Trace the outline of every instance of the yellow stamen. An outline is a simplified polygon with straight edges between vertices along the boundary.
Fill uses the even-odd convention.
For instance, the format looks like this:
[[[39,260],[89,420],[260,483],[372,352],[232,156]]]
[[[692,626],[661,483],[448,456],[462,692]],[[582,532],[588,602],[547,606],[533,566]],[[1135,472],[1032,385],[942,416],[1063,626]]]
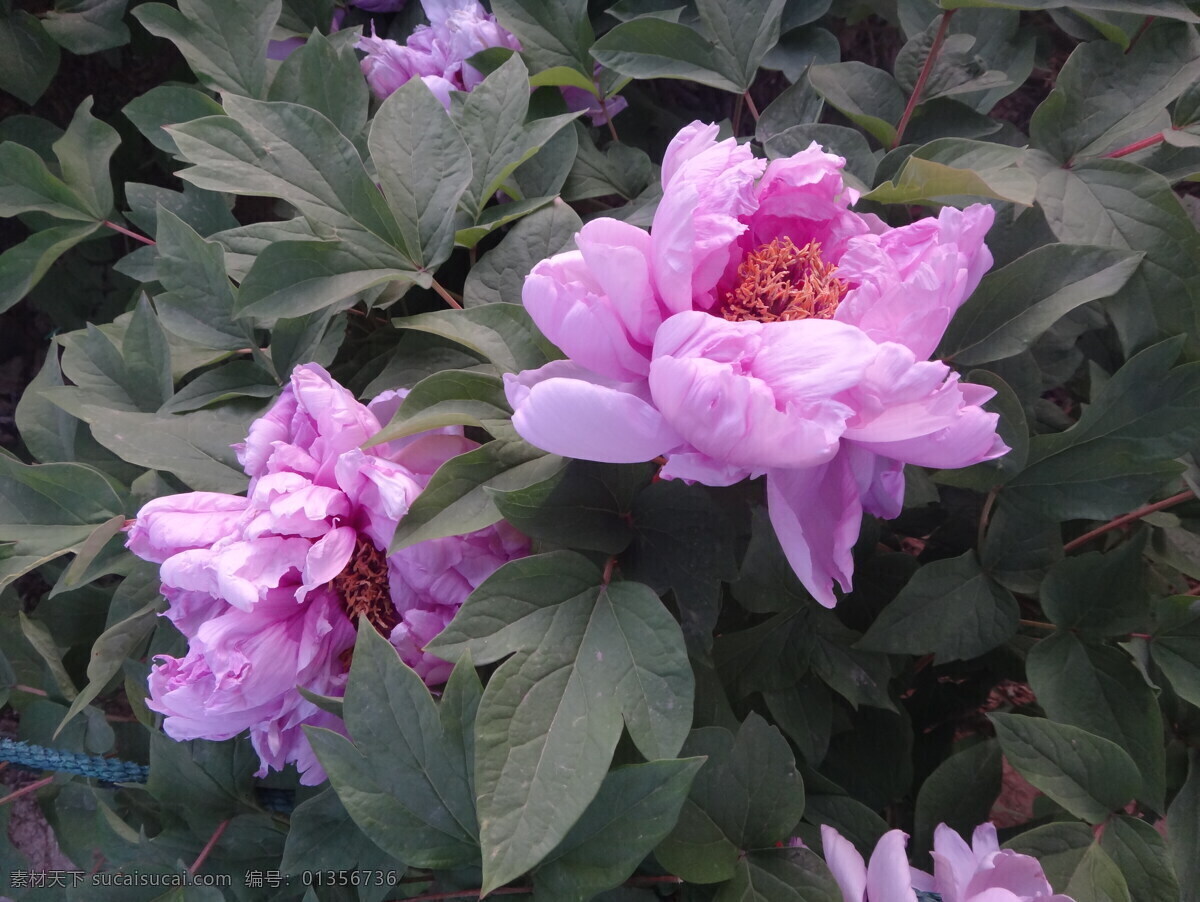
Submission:
[[[727,293],[720,314],[729,321],[777,322],[811,318],[830,319],[848,290],[848,284],[834,276],[837,266],[822,261],[819,242],[811,241],[802,248],[797,248],[790,238],[777,238],[746,255],[738,270],[741,281],[733,290]]]

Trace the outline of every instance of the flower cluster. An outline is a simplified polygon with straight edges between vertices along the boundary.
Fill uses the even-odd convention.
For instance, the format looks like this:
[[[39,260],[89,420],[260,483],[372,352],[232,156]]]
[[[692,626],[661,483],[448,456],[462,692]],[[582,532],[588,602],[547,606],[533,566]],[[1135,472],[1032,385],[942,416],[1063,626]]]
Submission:
[[[343,694],[357,618],[364,617],[394,644],[403,658],[430,685],[446,681],[451,665],[421,650],[447,624],[468,594],[502,563],[527,553],[527,541],[504,523],[464,536],[431,540],[389,555],[386,551],[399,521],[441,462],[476,446],[454,426],[364,449],[359,448],[387,422],[403,400],[402,392],[386,392],[365,407],[315,363],[296,368],[289,384],[266,414],[255,422],[236,452],[251,481],[245,497],[203,491],[160,498],[145,505],[129,530],[127,546],[143,559],[160,564],[162,591],[170,604],[166,614],[189,641],[184,658],[160,657],[150,676],[149,707],[167,715],[163,728],[173,739],[227,739],[248,729],[264,772],[295,762],[309,785],[325,778],[300,728],[304,723],[339,728],[339,721],[299,695],[297,685],[329,697]]]
[[[933,853],[934,871],[932,875],[910,867],[905,853],[906,835],[900,830],[888,831],[878,842],[867,865],[852,844],[831,827],[823,825],[821,832],[826,862],[842,892],[844,902],[915,902],[918,893],[936,893],[943,902],[1074,902],[1067,896],[1054,893],[1037,858],[999,848],[995,826],[985,823],[975,829],[970,846],[949,826],[941,824],[935,829]]]
[[[470,91],[483,80],[483,75],[467,62],[470,57],[489,48],[505,48],[520,52],[521,43],[475,0],[422,0],[422,5],[431,25],[417,27],[405,44],[372,35],[363,37],[355,46],[367,54],[361,64],[369,85],[377,97],[384,99],[413,78],[421,78],[443,105],[449,108],[451,92]],[[562,88],[563,97],[571,111],[583,111],[589,115],[593,125],[601,125],[628,105],[624,98],[614,97],[603,105],[588,91],[573,87]]]
[[[953,469],[996,457],[1008,451],[996,433],[997,416],[980,408],[995,392],[960,381],[945,364],[928,360],[956,309],[970,295],[993,260],[983,241],[994,215],[987,205],[943,209],[939,215],[897,229],[849,209],[858,196],[840,177],[844,161],[817,147],[768,163],[732,139],[717,141],[717,127],[694,122],[670,143],[662,165],[663,196],[648,232],[612,218],[593,219],[575,237],[576,248],[538,263],[526,279],[522,301],[539,328],[571,358],[505,378],[516,430],[533,445],[564,456],[617,463],[666,458],[660,475],[720,486],[766,474],[769,515],[793,569],[817,601],[834,605],[833,581],[851,590],[852,553],[863,511],[894,518],[902,508],[905,463]]]

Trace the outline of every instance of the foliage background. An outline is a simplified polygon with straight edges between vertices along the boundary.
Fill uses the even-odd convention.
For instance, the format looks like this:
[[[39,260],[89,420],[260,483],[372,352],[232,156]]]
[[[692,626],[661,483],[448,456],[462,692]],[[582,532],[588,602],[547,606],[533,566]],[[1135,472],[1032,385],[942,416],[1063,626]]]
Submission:
[[[232,899],[382,899],[518,883],[538,899],[839,899],[815,855],[779,845],[796,835],[819,851],[819,824],[832,824],[865,852],[889,825],[907,829],[918,866],[941,820],[965,831],[992,813],[1011,847],[1038,855],[1056,888],[1080,901],[1200,899],[1200,610],[1200,514],[1192,453],[1200,439],[1200,245],[1190,213],[1200,166],[1200,4],[1171,1],[698,0],[694,3],[494,1],[492,10],[526,47],[520,61],[484,54],[491,77],[447,118],[417,91],[371,103],[346,31],[312,39],[280,66],[266,63],[267,40],[328,29],[330,2],[59,0],[54,4],[0,3],[0,209],[6,249],[0,259],[0,618],[1,679],[17,735],[33,743],[150,763],[148,784],[118,788],[60,774],[36,793],[65,853],[83,869],[229,873]],[[779,157],[819,139],[869,192],[862,205],[898,225],[943,204],[995,203],[994,270],[954,322],[937,354],[996,390],[1009,457],[956,473],[909,468],[906,510],[896,522],[866,522],[856,553],[856,590],[830,614],[796,584],[762,515],[760,485],[715,489],[652,480],[653,468],[567,462],[532,450],[512,433],[497,374],[537,366],[555,355],[517,305],[522,274],[599,213],[648,224],[664,142],[691,118],[719,121]],[[461,422],[494,439],[469,460],[454,460],[397,536],[405,544],[509,518],[545,551],[481,589],[440,643],[462,663],[438,704],[372,633],[362,635],[343,711],[355,743],[316,736],[334,786],[298,792],[290,815],[266,806],[248,744],[167,741],[142,703],[149,658],[182,647],[160,611],[155,570],[123,552],[118,529],[147,499],[183,490],[240,491],[245,481],[229,450],[297,362],[318,359],[363,397],[406,384],[420,401],[389,434]],[[660,687],[620,695],[564,740],[547,723],[577,702],[546,689],[552,671],[610,687],[612,674],[589,666],[584,627],[604,619],[609,652],[631,635],[631,657]],[[600,87],[630,100],[614,135],[569,118],[553,85],[590,84],[593,59],[607,67]],[[502,773],[496,762],[527,741],[575,769],[566,784]],[[10,889],[27,899],[160,898],[162,889]],[[510,604],[504,579],[522,580],[541,611],[569,611],[558,634]],[[669,698],[696,700],[653,731],[643,715]],[[514,727],[509,705],[534,686],[550,696]],[[401,40],[418,20],[413,2],[379,27]],[[352,885],[375,871],[405,876],[401,887]],[[1011,787],[1031,784],[1042,794],[1014,813]],[[222,892],[188,887],[162,898],[210,900]],[[280,874],[290,885],[247,884],[246,873]],[[20,851],[7,847],[0,871],[28,867]],[[303,873],[333,873],[332,885],[304,886]],[[467,309],[448,312],[432,278]],[[265,785],[295,791],[294,779],[276,774]],[[577,765],[581,736],[599,746]],[[620,580],[601,576],[612,555]]]

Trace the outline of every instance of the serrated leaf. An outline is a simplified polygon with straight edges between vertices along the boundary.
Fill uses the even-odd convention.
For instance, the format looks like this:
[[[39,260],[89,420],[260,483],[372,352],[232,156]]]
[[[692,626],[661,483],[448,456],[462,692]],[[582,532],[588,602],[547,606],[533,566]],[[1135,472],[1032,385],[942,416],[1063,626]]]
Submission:
[[[632,582],[603,584],[600,569],[573,552],[555,552],[508,562],[475,590],[443,633],[428,648],[450,660],[467,651],[482,664],[513,655],[491,676],[478,713],[476,778],[484,868],[484,894],[539,863],[555,848],[597,793],[624,723],[638,749],[649,759],[673,757],[679,750],[691,720],[693,681],[679,628],[649,588]]]
[[[942,339],[937,355],[961,365],[976,365],[1013,356],[1030,347],[1055,321],[1082,304],[1114,294],[1121,289],[1141,263],[1142,255],[1113,248],[1079,245],[1051,244],[1037,248],[1004,267],[985,276],[979,287],[955,315]]]
[[[544,453],[522,441],[494,440],[474,450],[450,459],[441,465],[400,522],[392,542],[393,552],[425,540],[476,531],[499,521],[502,517],[486,488],[508,490],[526,487],[546,479],[566,464],[562,458]]]
[[[178,9],[159,3],[141,4],[133,13],[140,23],[154,35],[172,40],[203,84],[214,90],[260,98],[265,95],[267,84],[266,72],[267,50],[271,30],[280,16],[281,0],[265,0],[261,3],[249,5],[232,0],[180,0]]]
[[[991,581],[981,569],[973,550],[956,558],[936,561],[921,567],[892,602],[886,606],[856,646],[869,651],[918,654],[934,653],[938,662],[977,658],[1016,634],[1020,612],[1016,602],[1009,592]]]
[[[1125,750],[1138,767],[1141,785],[1136,796],[1156,811],[1164,809],[1165,763],[1163,749],[1163,723],[1155,695],[1132,660],[1122,651],[1107,646],[1085,645],[1071,633],[1059,632],[1037,643],[1030,651],[1026,660],[1027,677],[1041,707],[1056,722],[1076,726],[1112,741]]]
[[[469,272],[463,290],[463,307],[473,307],[493,303],[519,304],[525,278],[536,263],[566,249],[583,223],[573,209],[559,199],[551,204],[525,217],[510,229],[498,245],[487,252]]]
[[[905,106],[905,96],[893,77],[884,71],[856,61],[811,66],[808,73],[809,81],[828,103],[865,130],[885,147],[891,148],[896,140],[896,127]]]
[[[447,868],[468,866],[478,861],[477,822],[468,776],[470,766],[461,734],[454,736],[439,721],[437,707],[420,677],[402,662],[397,651],[362,617],[344,702],[345,723],[353,742],[329,730],[308,727],[305,731],[343,804],[360,829],[391,855],[414,867]]]
[[[425,269],[433,269],[446,260],[454,246],[454,210],[472,181],[472,152],[445,110],[422,80],[414,78],[394,92],[384,103],[373,120],[369,142],[373,161],[378,171],[382,189],[398,222],[408,257]]]
[[[1113,811],[1123,808],[1137,793],[1141,780],[1136,766],[1127,753],[1114,743],[1078,728],[1043,719],[1010,714],[993,714],[987,715],[995,727],[1005,757],[1028,781],[1073,814],[1093,824],[1106,820]]]
[[[638,865],[675,825],[695,775],[704,763],[702,759],[690,759],[655,761],[615,769],[606,775],[594,799],[559,845],[534,872],[534,895],[569,902],[588,902],[596,893],[616,887],[633,873]]]

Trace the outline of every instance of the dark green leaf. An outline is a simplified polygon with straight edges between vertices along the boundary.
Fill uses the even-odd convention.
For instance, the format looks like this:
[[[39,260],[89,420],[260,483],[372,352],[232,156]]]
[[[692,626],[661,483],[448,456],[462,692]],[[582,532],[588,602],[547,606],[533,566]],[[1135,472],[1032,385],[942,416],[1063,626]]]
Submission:
[[[552,204],[525,217],[509,230],[500,243],[485,254],[469,272],[463,290],[464,307],[472,307],[495,303],[519,304],[525,278],[536,263],[566,249],[583,223],[573,209],[559,199]]]
[[[476,780],[484,860],[484,893],[535,866],[555,848],[597,793],[624,723],[638,749],[649,759],[671,758],[679,751],[691,720],[693,681],[679,628],[649,588],[633,582],[603,584],[600,569],[573,552],[555,552],[508,562],[474,591],[449,625],[428,648],[450,660],[467,651],[481,664],[513,655],[492,674],[477,716]],[[592,687],[609,687],[597,695]]]
[[[1109,855],[1127,882],[1131,897],[1141,902],[1177,902],[1181,899],[1180,886],[1173,869],[1167,845],[1162,836],[1148,822],[1120,814],[1109,822],[1100,840],[1100,846]]]
[[[639,196],[651,183],[654,177],[654,167],[645,151],[613,141],[604,151],[599,150],[582,124],[576,123],[578,153],[562,189],[563,200],[572,201],[615,194],[631,200]]]
[[[755,850],[739,860],[734,878],[722,886],[714,898],[714,902],[840,902],[844,896],[822,862],[811,852],[805,849]]]
[[[816,766],[822,761],[826,754],[832,730],[833,701],[831,690],[823,683],[809,673],[798,683],[787,688],[762,692],[763,696],[773,719],[782,731],[792,740],[808,764]]]
[[[395,859],[387,855],[359,829],[332,787],[327,788],[298,805],[289,817],[289,828],[279,871],[287,875],[315,874],[323,871],[356,870],[381,873],[384,881],[388,878],[388,870],[403,868]]]
[[[373,121],[370,137],[371,154],[378,171],[382,189],[398,222],[408,257],[424,269],[434,269],[449,256],[454,244],[454,215],[457,204],[472,181],[472,153],[441,104],[420,79],[413,78],[386,99]]]
[[[250,5],[231,0],[180,0],[178,9],[159,3],[142,4],[135,9],[134,15],[143,26],[154,35],[171,40],[180,50],[199,79],[210,89],[259,98],[265,95],[267,84],[266,73],[267,47],[272,29],[280,15],[281,0],[270,0]]]
[[[235,360],[202,374],[175,393],[161,409],[162,413],[184,413],[205,408],[218,403],[240,397],[272,398],[279,392],[279,387],[271,376],[256,363],[248,360]]]
[[[740,85],[734,62],[709,40],[687,26],[657,18],[643,18],[621,23],[592,45],[592,56],[606,68],[636,79],[665,78],[685,79],[739,94],[746,88]]]
[[[534,872],[535,892],[563,902],[588,902],[596,893],[618,886],[674,827],[696,773],[704,763],[700,758],[651,762],[616,769],[607,774],[594,799],[559,845]]]
[[[1136,796],[1154,810],[1164,810],[1165,764],[1163,750],[1163,722],[1154,692],[1129,656],[1116,648],[1084,644],[1071,633],[1059,632],[1037,643],[1026,657],[1026,670],[1030,685],[1047,716],[1059,723],[1072,725],[1112,741],[1125,750],[1138,767],[1142,780]]]
[[[60,54],[58,44],[48,35],[40,21],[26,10],[18,9],[0,17],[0,87],[30,105],[36,103],[51,82],[58,68]]]
[[[273,101],[285,101],[303,105],[321,112],[348,138],[355,138],[367,122],[369,92],[351,41],[343,40],[334,41],[315,32],[282,62],[271,83],[267,99]]]
[[[1159,600],[1156,604],[1156,625],[1150,647],[1151,657],[1179,696],[1194,705],[1200,705],[1200,614],[1193,596],[1179,596]]]
[[[1061,629],[1080,631],[1083,635],[1104,636],[1118,636],[1142,628],[1148,619],[1148,594],[1145,569],[1142,554],[1145,547],[1144,536],[1140,536],[1107,554],[1087,553],[1062,560],[1051,568],[1041,587],[1041,604],[1048,617]]]
[[[57,259],[64,253],[100,229],[100,224],[95,222],[83,222],[56,226],[36,232],[27,239],[0,254],[0,313],[23,299],[37,284]]]
[[[1078,728],[1043,719],[1010,714],[989,714],[1005,757],[1028,781],[1073,814],[1093,824],[1106,820],[1113,811],[1122,808],[1137,794],[1141,781],[1136,765],[1122,749],[1114,743]]]
[[[1200,22],[1200,17],[1190,11],[1181,0],[1082,0],[987,0],[939,0],[939,5],[946,9],[970,7],[999,7],[1032,10],[1047,10],[1068,7],[1078,7],[1095,10],[1162,16],[1188,22]]]
[[[565,67],[575,70],[589,85],[592,80],[592,62],[588,52],[594,38],[585,0],[569,0],[552,4],[541,3],[536,0],[493,0],[492,10],[499,23],[518,38],[525,58],[532,63],[535,71]]]
[[[154,146],[170,154],[179,153],[175,141],[164,127],[205,117],[223,114],[224,110],[217,102],[203,92],[193,87],[168,84],[158,85],[131,101],[122,109],[123,113]]]
[[[952,32],[945,35],[931,68],[925,73],[921,98],[926,102],[935,98],[989,90],[1010,84],[1004,72],[988,68],[987,63],[978,53],[979,38],[969,33]],[[942,28],[941,17],[933,21],[919,34],[912,37],[896,57],[894,69],[897,80],[904,90],[911,93],[926,63],[936,35]]]
[[[354,743],[329,730],[310,728],[305,730],[342,803],[359,828],[390,854],[414,867],[447,868],[469,866],[478,860],[477,821],[468,776],[470,766],[461,734],[453,735],[439,722],[437,706],[419,677],[401,661],[394,647],[362,617],[344,703],[345,723]]]
[[[922,784],[916,802],[913,850],[933,849],[934,828],[943,823],[965,836],[979,824],[988,820],[989,813],[1001,791],[1002,757],[999,745],[992,739],[968,747],[944,759]]]
[[[129,42],[130,32],[123,20],[128,0],[57,0],[54,9],[47,11],[43,23],[47,32],[59,45],[75,54],[88,54],[117,47]]]
[[[815,89],[834,107],[888,148],[894,145],[896,138],[896,127],[906,103],[904,94],[893,77],[884,71],[856,61],[812,66],[807,76]]]
[[[1114,294],[1121,289],[1141,262],[1142,255],[1111,248],[1080,245],[1053,244],[1039,247],[1008,265],[985,276],[979,287],[955,315],[939,346],[938,355],[961,365],[976,365],[1012,356],[1028,348],[1058,319],[1082,304]]]
[[[399,328],[428,332],[451,340],[494,364],[503,372],[518,372],[539,367],[559,356],[538,330],[523,307],[514,303],[494,303],[471,309],[439,311],[394,320],[393,324]]]
[[[1003,848],[1033,856],[1039,860],[1050,883],[1057,892],[1063,892],[1066,886],[1093,840],[1093,830],[1086,824],[1073,821],[1047,824],[1020,834],[1011,840],[1003,844]]]
[[[185,183],[183,191],[176,191],[140,183],[130,182],[125,184],[124,189],[129,210],[128,217],[138,228],[152,236],[156,236],[158,211],[160,205],[174,214],[202,236],[208,236],[215,232],[237,227],[237,222],[231,213],[227,197],[218,193],[205,191]]]
[[[1168,808],[1167,817],[1171,827],[1171,837],[1169,849],[1182,892],[1179,902],[1197,902],[1200,898],[1200,857],[1194,853],[1200,846],[1200,751],[1191,748],[1188,753],[1188,764],[1187,779]]]
[[[32,149],[16,142],[7,141],[0,145],[0,216],[11,216],[30,211],[43,212],[60,219],[77,220],[92,223],[97,217],[91,212],[88,201],[61,179],[51,173],[44,160]]]
[[[1066,887],[1065,894],[1074,899],[1094,900],[1094,902],[1132,902],[1127,884],[1118,867],[1098,843],[1093,843],[1086,851]]]
[[[447,369],[430,375],[414,386],[390,421],[368,441],[371,446],[450,425],[472,425],[486,428],[487,424],[506,419],[511,415],[500,379],[493,375],[478,372]]]
[[[933,652],[939,662],[979,657],[1016,634],[1020,613],[1016,602],[1008,591],[992,582],[981,570],[974,551],[969,551],[957,558],[932,562],[920,568],[896,598],[881,612],[856,647],[878,652],[921,654]]]
[[[765,54],[779,41],[781,17],[786,0],[697,0],[697,9],[707,32],[714,37],[727,62],[721,68],[732,76],[740,91],[747,91],[753,82]]]

